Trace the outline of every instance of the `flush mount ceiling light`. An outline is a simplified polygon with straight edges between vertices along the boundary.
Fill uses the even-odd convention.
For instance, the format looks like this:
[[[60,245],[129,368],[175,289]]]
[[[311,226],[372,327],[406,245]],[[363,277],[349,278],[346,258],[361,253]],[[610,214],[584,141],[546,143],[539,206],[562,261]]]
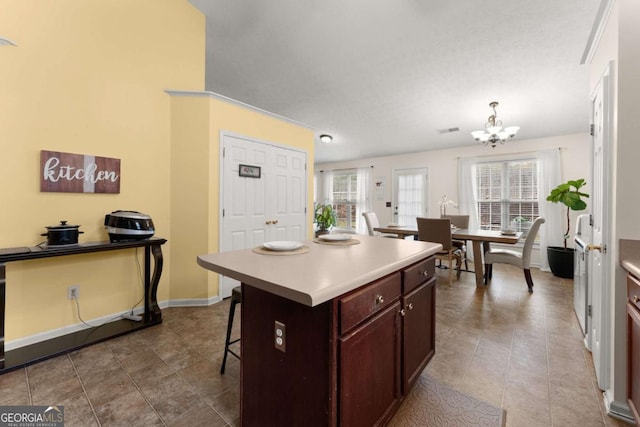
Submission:
[[[331,135],[325,134],[323,134],[319,136],[319,140],[324,143],[327,144],[332,142],[333,138]]]
[[[493,149],[499,141],[500,145],[513,138],[519,130],[518,126],[507,127],[503,129],[501,121],[497,119],[496,107],[500,104],[494,101],[488,105],[493,109],[493,114],[489,116],[484,130],[473,131],[471,133],[475,140],[486,146],[490,144]]]
[[[16,44],[10,40],[2,37],[0,37],[0,46],[7,46],[5,45],[12,46],[16,46]]]

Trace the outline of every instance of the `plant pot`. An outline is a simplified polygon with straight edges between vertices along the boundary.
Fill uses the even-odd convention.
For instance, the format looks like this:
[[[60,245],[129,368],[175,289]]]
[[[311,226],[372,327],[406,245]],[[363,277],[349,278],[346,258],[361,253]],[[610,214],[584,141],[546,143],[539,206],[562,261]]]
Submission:
[[[548,246],[547,251],[549,266],[554,276],[569,279],[574,277],[574,249],[554,246]]]
[[[321,235],[328,234],[331,232],[328,230],[318,230],[315,232],[315,236],[316,238],[320,236]]]

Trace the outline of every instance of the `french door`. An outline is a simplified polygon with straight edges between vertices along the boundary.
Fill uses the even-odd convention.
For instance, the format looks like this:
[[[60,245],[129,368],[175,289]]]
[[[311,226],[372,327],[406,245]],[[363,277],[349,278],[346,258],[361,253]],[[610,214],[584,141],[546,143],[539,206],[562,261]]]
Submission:
[[[393,171],[393,222],[399,225],[408,226],[417,226],[416,217],[425,217],[427,214],[427,200],[428,176],[426,168],[416,168],[414,169],[398,169]]]
[[[224,133],[222,135],[221,203],[220,251],[226,251],[252,248],[262,244],[266,241],[281,240],[301,241],[306,239],[306,203],[307,197],[306,156],[304,152],[250,139],[246,137]],[[220,298],[230,297],[232,288],[240,283],[225,276],[221,276],[220,285]]]
[[[597,379],[600,389],[604,390],[608,388],[610,364],[609,337],[611,318],[609,301],[611,293],[606,274],[610,269],[610,258],[606,251],[610,233],[609,226],[609,214],[608,207],[610,203],[609,178],[611,174],[608,166],[610,147],[610,77],[608,67],[598,84],[592,99],[592,118],[593,122],[592,149],[591,159],[593,187],[592,194],[592,249],[588,253],[590,258],[588,275],[588,289],[591,308],[591,330],[588,337]]]

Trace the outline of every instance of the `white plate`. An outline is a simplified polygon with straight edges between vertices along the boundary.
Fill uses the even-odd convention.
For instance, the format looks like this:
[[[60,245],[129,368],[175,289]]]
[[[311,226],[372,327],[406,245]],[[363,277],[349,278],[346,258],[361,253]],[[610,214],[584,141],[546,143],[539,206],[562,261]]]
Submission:
[[[324,235],[320,235],[318,238],[322,240],[331,241],[345,241],[351,239],[350,235],[346,234],[326,234]]]
[[[508,236],[512,236],[516,235],[516,231],[510,230],[501,230],[501,234],[504,235]]]
[[[395,223],[390,223],[389,222],[388,227],[400,227],[400,225]]]
[[[269,242],[266,242],[262,245],[267,249],[275,251],[291,251],[299,248],[303,246],[302,243],[294,241],[273,241]]]

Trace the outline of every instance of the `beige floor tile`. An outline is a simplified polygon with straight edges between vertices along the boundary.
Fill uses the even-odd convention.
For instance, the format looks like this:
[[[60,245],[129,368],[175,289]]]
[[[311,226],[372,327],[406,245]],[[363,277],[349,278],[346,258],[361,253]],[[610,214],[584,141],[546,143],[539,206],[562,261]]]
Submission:
[[[528,294],[521,269],[496,264],[494,278],[489,286],[476,288],[473,274],[464,273],[451,286],[439,278],[436,289],[436,354],[424,373],[477,399],[507,409],[506,423],[507,427],[598,426],[628,426],[623,422],[604,415],[605,410],[596,383],[592,358],[582,342],[582,336],[572,308],[572,280],[560,279],[534,269],[534,294]],[[162,324],[92,346],[21,369],[0,375],[0,405],[57,403],[65,406],[66,426],[143,426],[152,425],[239,426],[239,361],[230,355],[225,375],[219,374],[229,306],[229,300],[207,307],[187,307],[164,309]],[[239,334],[241,305],[236,312],[233,334]]]

